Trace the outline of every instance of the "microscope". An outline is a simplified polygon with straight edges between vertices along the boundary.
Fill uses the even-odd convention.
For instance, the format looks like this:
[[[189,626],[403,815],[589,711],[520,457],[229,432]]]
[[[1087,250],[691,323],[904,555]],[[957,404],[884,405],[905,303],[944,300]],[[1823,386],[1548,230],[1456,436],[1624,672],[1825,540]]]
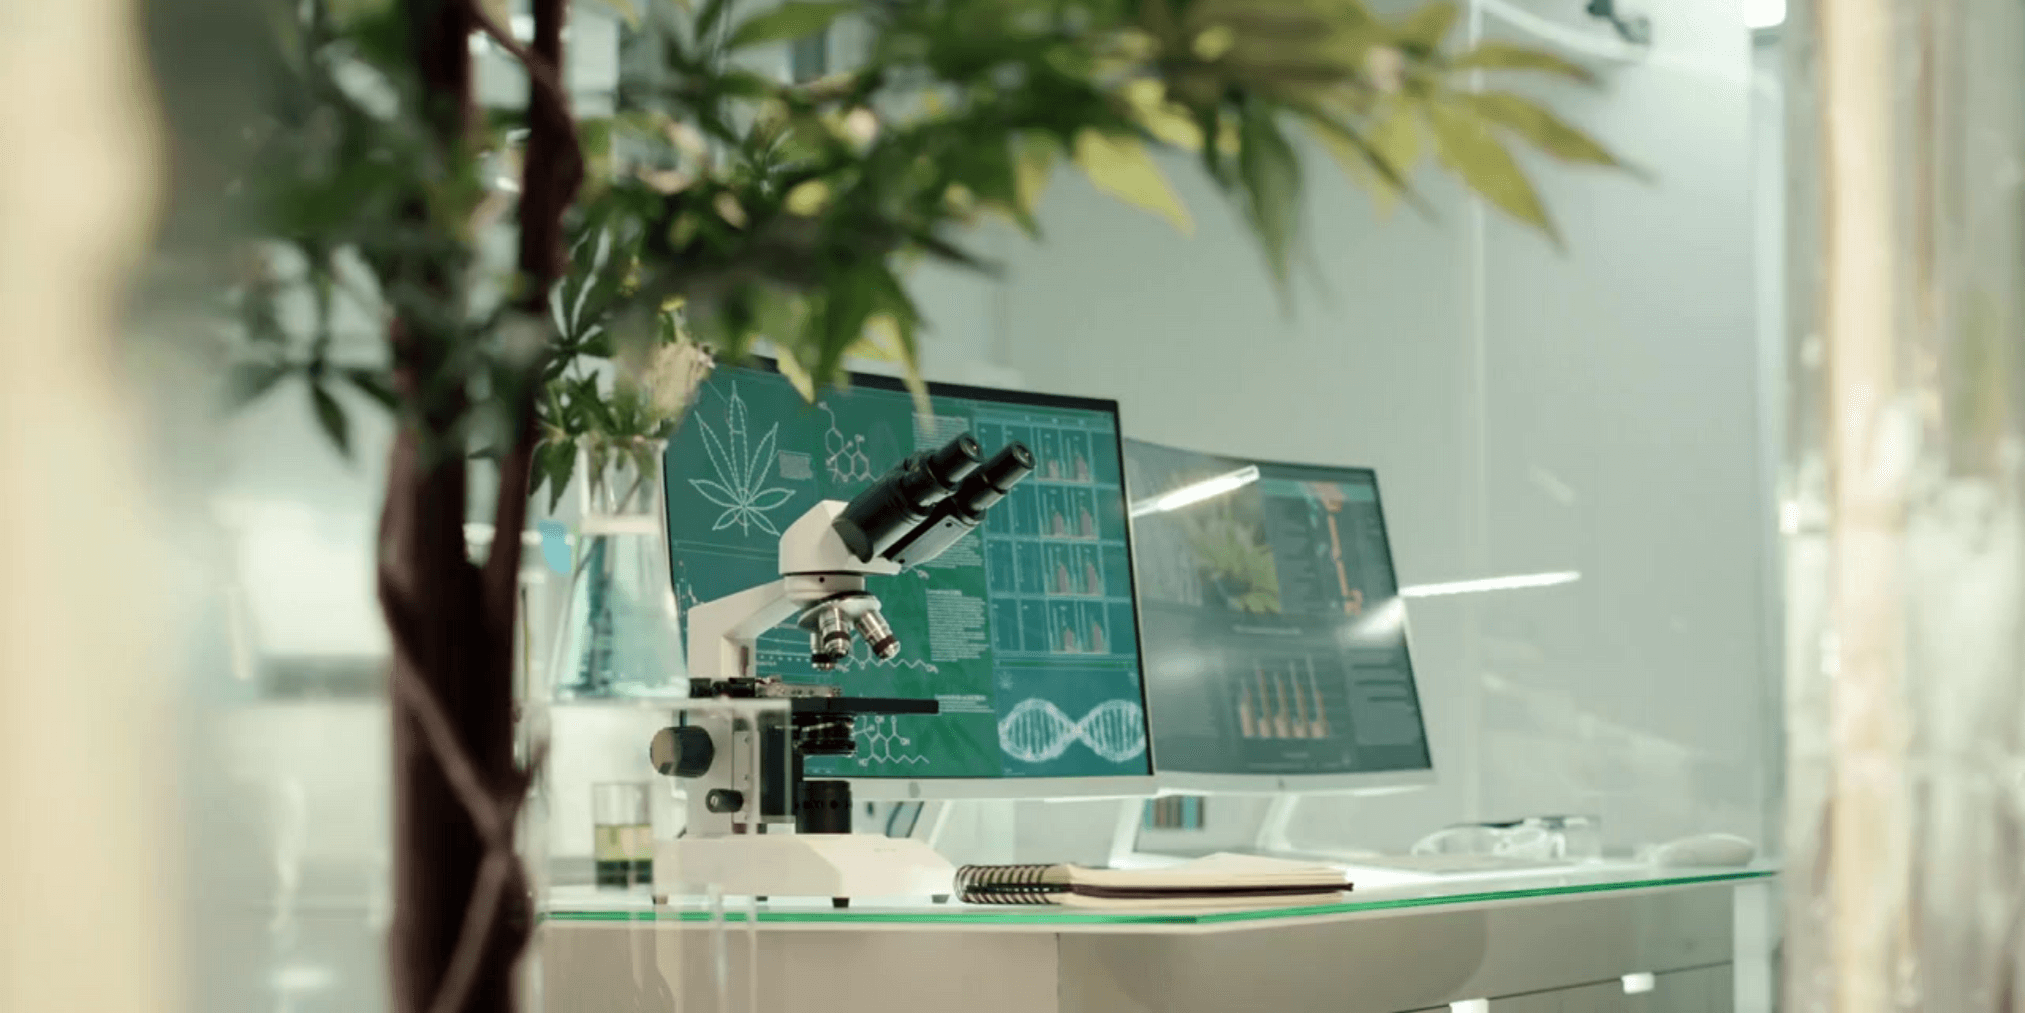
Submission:
[[[987,511],[1036,468],[1030,449],[1014,441],[987,460],[978,441],[966,432],[938,448],[908,456],[850,501],[825,500],[814,505],[779,537],[778,580],[693,606],[689,612],[689,696],[695,698],[784,701],[786,705],[743,720],[735,709],[694,708],[654,736],[648,752],[657,772],[688,780],[688,821],[681,837],[657,843],[654,870],[656,902],[689,889],[714,886],[731,895],[829,897],[841,908],[854,896],[947,896],[954,868],[930,847],[917,841],[851,833],[852,801],[849,781],[804,778],[805,757],[856,754],[853,730],[859,714],[938,714],[936,700],[846,697],[838,686],[792,683],[757,672],[757,637],[790,619],[811,635],[810,661],[819,672],[832,670],[849,655],[856,636],[882,661],[896,657],[902,647],[865,577],[894,575],[939,556],[978,525]]]

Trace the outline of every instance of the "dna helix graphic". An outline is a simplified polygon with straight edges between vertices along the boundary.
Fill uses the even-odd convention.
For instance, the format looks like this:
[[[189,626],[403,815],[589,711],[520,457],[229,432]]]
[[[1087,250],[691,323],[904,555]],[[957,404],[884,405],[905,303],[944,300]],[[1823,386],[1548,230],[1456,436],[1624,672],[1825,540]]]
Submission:
[[[1001,748],[1011,758],[1034,764],[1058,758],[1079,741],[1101,757],[1116,764],[1139,756],[1147,747],[1142,709],[1137,702],[1119,698],[1099,704],[1079,719],[1072,719],[1051,701],[1032,697],[1017,704],[998,725]]]

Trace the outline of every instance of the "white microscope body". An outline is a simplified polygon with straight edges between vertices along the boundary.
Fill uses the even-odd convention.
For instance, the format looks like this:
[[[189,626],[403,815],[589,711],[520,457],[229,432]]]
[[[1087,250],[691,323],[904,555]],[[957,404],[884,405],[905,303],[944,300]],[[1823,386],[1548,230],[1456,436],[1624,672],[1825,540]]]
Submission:
[[[947,897],[955,868],[924,842],[849,832],[851,805],[847,781],[802,779],[802,756],[850,754],[853,717],[861,713],[936,713],[934,701],[854,699],[832,687],[792,684],[758,675],[756,638],[792,618],[812,634],[811,658],[819,672],[848,656],[855,631],[882,660],[897,655],[901,647],[864,580],[869,575],[893,575],[941,553],[977,525],[986,509],[1033,469],[1032,455],[1016,442],[985,463],[976,441],[965,434],[936,452],[911,456],[849,503],[829,499],[815,504],[780,536],[778,580],[694,606],[688,611],[690,694],[788,700],[793,722],[696,709],[683,724],[656,735],[651,751],[657,770],[688,780],[688,820],[682,837],[656,842],[653,889],[658,900],[715,887],[726,894],[765,897],[830,897],[841,907],[854,897]]]

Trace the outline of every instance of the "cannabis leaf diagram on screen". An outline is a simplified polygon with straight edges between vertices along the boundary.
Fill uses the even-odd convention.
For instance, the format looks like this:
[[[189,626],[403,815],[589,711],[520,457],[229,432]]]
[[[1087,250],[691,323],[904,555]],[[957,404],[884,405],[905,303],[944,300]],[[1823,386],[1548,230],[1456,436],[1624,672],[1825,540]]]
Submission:
[[[743,534],[750,534],[755,527],[767,534],[778,536],[781,531],[768,514],[786,503],[793,495],[789,488],[764,485],[772,473],[777,453],[778,423],[768,428],[755,447],[750,445],[746,405],[735,388],[727,402],[723,436],[706,421],[699,420],[705,449],[716,477],[691,479],[690,484],[711,503],[723,508],[712,528],[713,532],[735,527]]]

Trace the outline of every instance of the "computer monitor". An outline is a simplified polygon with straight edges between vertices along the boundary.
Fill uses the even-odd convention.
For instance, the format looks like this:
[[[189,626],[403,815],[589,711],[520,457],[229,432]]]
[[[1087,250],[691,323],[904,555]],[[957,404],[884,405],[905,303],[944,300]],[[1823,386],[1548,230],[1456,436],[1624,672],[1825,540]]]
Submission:
[[[1307,466],[1223,457],[1133,440],[1125,445],[1156,779],[1162,790],[1241,792],[1376,790],[1431,783],[1433,771],[1376,478],[1370,469]]]
[[[902,645],[898,656],[882,661],[860,640],[832,672],[817,672],[810,660],[809,635],[788,624],[758,639],[757,671],[792,681],[839,685],[846,695],[937,699],[940,714],[860,717],[855,755],[809,757],[808,776],[850,779],[859,799],[1139,795],[1152,789],[1116,402],[935,384],[928,388],[933,417],[917,416],[912,395],[892,377],[853,375],[848,389],[824,389],[812,405],[767,361],[750,368],[720,367],[702,384],[667,452],[667,528],[674,585],[685,625],[689,607],[778,578],[778,534],[821,499],[848,500],[906,455],[971,431],[989,454],[1016,439],[1036,453],[1038,469],[988,512],[980,527],[936,559],[896,576],[867,578]]]

